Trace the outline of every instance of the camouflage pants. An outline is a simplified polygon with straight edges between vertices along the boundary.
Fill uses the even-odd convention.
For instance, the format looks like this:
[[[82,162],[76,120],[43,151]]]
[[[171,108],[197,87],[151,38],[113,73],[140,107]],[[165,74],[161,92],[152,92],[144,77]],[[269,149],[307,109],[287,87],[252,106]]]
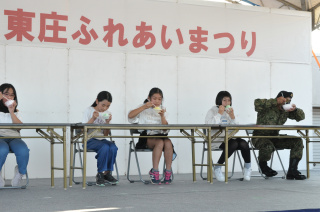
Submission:
[[[304,146],[303,145],[302,139],[299,137],[295,138],[253,138],[252,141],[253,145],[258,149],[259,149],[259,161],[268,161],[271,159],[271,155],[274,150],[274,147],[278,148],[289,149],[290,149],[290,158],[296,158],[300,159],[302,158],[303,150]]]

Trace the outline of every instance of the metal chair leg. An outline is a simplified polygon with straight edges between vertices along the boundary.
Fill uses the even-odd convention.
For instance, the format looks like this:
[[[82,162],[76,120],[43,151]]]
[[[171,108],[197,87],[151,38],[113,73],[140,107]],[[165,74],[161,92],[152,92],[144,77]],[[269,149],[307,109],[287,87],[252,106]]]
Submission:
[[[128,179],[130,183],[139,182],[143,182],[144,184],[148,184],[149,182],[142,179],[141,171],[140,168],[137,154],[134,142],[132,141],[130,141],[129,154],[128,166],[127,173],[127,179]],[[130,179],[130,172],[131,158],[131,154],[133,151],[135,155],[136,163],[137,167],[139,176],[139,180],[134,180]]]

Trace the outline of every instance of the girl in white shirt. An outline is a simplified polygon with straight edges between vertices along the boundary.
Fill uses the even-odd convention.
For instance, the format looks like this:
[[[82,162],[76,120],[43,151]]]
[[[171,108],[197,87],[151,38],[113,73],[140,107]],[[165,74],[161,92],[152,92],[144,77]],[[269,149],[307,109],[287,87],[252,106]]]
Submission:
[[[231,94],[227,91],[221,91],[217,94],[216,101],[216,105],[211,108],[207,113],[205,121],[206,124],[219,124],[223,125],[238,124],[235,117],[233,108],[231,107],[232,103],[232,99]],[[244,173],[244,180],[250,181],[251,171],[251,165],[250,150],[247,142],[239,137],[235,139],[230,139],[228,142],[228,158],[232,155],[235,150],[240,150],[243,158],[245,162]],[[225,131],[219,137],[214,140],[223,142],[221,143],[213,143],[213,148],[219,148],[223,150],[223,151],[217,163],[222,165],[225,161],[225,146],[224,139]],[[218,181],[225,181],[224,176],[221,171],[221,166],[214,166],[214,172],[216,177]],[[216,130],[212,130],[212,135],[218,131]]]
[[[10,150],[14,153],[16,157],[17,165],[14,170],[14,177],[11,182],[12,186],[19,186],[21,182],[22,178],[27,172],[27,167],[29,159],[29,150],[25,142],[19,138],[13,138],[1,139],[1,137],[9,137],[14,136],[19,137],[20,135],[19,131],[14,129],[0,129],[0,187],[4,187],[5,183],[1,175],[1,170],[3,165]],[[18,103],[17,94],[15,89],[13,85],[6,83],[0,86],[0,123],[20,124],[22,123],[17,108]]]
[[[140,138],[136,146],[139,149],[144,148],[153,149],[152,159],[153,167],[149,173],[152,184],[161,184],[159,177],[159,163],[163,150],[166,164],[165,177],[163,183],[167,184],[171,184],[172,180],[171,178],[172,174],[171,166],[172,162],[176,155],[174,152],[173,147],[171,140],[167,137],[163,138],[157,138],[153,136],[168,136],[168,130],[145,130],[139,135],[144,136],[150,136],[147,138]],[[166,116],[166,110],[162,107],[163,95],[161,89],[157,88],[152,88],[149,93],[148,98],[144,102],[144,104],[140,105],[135,109],[130,111],[128,115],[128,119],[130,123],[168,125],[168,122]]]
[[[105,186],[105,183],[113,184],[117,184],[119,182],[112,175],[113,168],[115,163],[118,149],[116,145],[112,142],[106,139],[102,138],[92,138],[87,141],[87,149],[93,150],[97,153],[96,157],[97,161],[97,166],[98,172],[96,176],[96,184],[100,186]],[[92,105],[85,110],[83,118],[83,123],[103,125],[105,124],[109,124],[113,116],[107,111],[112,103],[112,97],[110,93],[106,91],[101,91]],[[99,136],[108,136],[111,130],[102,130],[94,135]],[[90,133],[94,130],[92,129],[87,133]]]

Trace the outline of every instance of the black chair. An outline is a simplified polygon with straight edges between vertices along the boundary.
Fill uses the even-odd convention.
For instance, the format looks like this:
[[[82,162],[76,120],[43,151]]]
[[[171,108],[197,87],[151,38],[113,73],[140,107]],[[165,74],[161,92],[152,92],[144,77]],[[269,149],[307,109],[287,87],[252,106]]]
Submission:
[[[127,171],[127,178],[130,183],[139,182],[143,182],[144,184],[148,184],[150,180],[145,180],[143,179],[141,174],[139,162],[137,154],[137,152],[143,153],[141,152],[151,152],[151,154],[153,150],[151,149],[138,149],[136,148],[136,144],[134,139],[133,137],[130,141],[129,146],[128,166]],[[130,179],[130,175],[131,157],[131,153],[134,153],[136,161],[136,163],[139,175],[139,180],[136,180]],[[131,129],[130,131],[130,135],[132,136],[136,135],[140,135],[140,132],[137,130]],[[165,165],[165,161],[164,159],[163,172],[163,177],[162,175],[161,181],[162,181],[164,177]],[[173,170],[172,173],[171,178],[172,180],[174,179]]]
[[[76,182],[74,175],[75,169],[81,169],[83,176],[83,165],[82,160],[83,148],[80,146],[81,142],[75,142],[74,143],[74,150],[73,157],[72,180],[75,184],[79,184],[83,182],[77,181]],[[79,157],[80,167],[76,167],[75,164],[76,153],[77,155],[78,153]],[[81,130],[77,129],[76,131],[75,129],[76,136],[79,137],[77,141],[83,136],[79,136],[83,133]],[[117,162],[115,162],[115,166],[117,177],[118,182],[119,180],[119,174],[117,164]],[[96,185],[96,182],[91,181],[87,181],[86,184],[89,186]],[[96,153],[94,152],[96,151],[87,149],[87,153]],[[110,136],[110,140],[114,143],[115,143],[112,139]],[[111,130],[109,134],[111,137]]]

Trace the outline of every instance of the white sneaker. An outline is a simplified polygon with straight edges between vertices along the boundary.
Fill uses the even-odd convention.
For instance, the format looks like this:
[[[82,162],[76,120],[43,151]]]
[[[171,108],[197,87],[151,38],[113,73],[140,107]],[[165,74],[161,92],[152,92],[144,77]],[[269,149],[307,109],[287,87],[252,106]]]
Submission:
[[[250,180],[252,169],[251,168],[247,169],[248,168],[244,168],[243,179],[247,181],[251,181]]]
[[[4,187],[5,186],[5,182],[3,178],[2,179],[1,171],[0,173],[0,187]]]
[[[14,177],[11,182],[11,185],[14,187],[20,186],[21,184],[22,179],[23,175],[24,174],[20,174],[18,168],[18,166],[16,166],[14,172],[15,172]]]
[[[221,171],[221,168],[218,168],[214,170],[214,173],[217,180],[223,182],[225,181],[225,178]]]

